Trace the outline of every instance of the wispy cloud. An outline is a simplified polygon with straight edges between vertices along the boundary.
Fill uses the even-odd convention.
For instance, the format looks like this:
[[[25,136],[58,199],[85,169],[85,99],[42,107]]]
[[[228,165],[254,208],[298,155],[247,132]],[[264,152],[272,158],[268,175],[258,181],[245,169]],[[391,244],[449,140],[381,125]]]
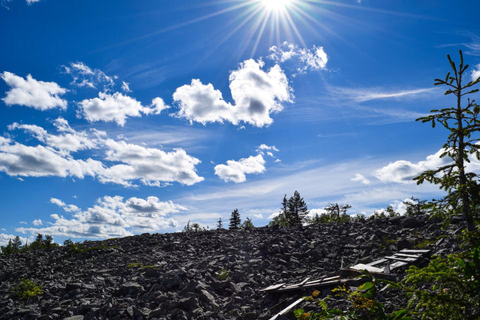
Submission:
[[[425,95],[434,92],[437,88],[427,88],[399,90],[386,90],[382,88],[356,88],[334,87],[329,88],[331,94],[333,94],[337,99],[341,99],[352,100],[358,102],[362,102],[374,100],[385,99],[394,99],[411,98],[416,97],[420,95]]]

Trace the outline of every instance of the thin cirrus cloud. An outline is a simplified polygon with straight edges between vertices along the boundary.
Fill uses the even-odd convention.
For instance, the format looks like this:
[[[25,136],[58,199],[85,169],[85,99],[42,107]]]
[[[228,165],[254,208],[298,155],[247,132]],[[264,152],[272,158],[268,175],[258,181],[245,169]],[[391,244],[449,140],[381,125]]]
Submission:
[[[386,99],[396,99],[412,97],[423,95],[434,92],[437,89],[433,88],[425,88],[406,90],[392,90],[388,91],[384,89],[378,88],[361,88],[357,89],[353,88],[333,87],[329,88],[331,94],[340,99],[345,100],[352,100],[358,102],[364,102],[373,100]]]
[[[221,123],[228,122],[237,125],[241,122],[247,123],[259,128],[270,125],[274,120],[269,115],[282,111],[284,103],[292,102],[293,94],[287,78],[280,66],[276,65],[265,72],[264,68],[264,62],[251,59],[241,63],[238,69],[231,72],[229,79],[231,94],[235,105],[225,101],[220,91],[215,89],[212,84],[205,85],[198,79],[193,79],[191,84],[177,88],[173,96],[174,102],[180,107],[176,117],[187,119],[190,123],[198,122],[203,124],[217,122]]]
[[[143,113],[144,115],[159,114],[164,110],[169,108],[162,99],[158,97],[153,99],[151,105],[147,106],[143,106],[140,102],[133,98],[118,92],[111,94],[104,92],[100,92],[98,98],[86,99],[78,103],[79,109],[78,114],[82,116],[90,122],[115,122],[120,126],[124,126],[128,117],[141,117]]]
[[[50,82],[38,81],[28,74],[26,78],[23,78],[12,73],[5,71],[0,76],[10,88],[5,97],[2,99],[7,106],[18,105],[29,107],[43,111],[56,108],[65,109],[67,108],[67,101],[60,97],[68,91],[68,90],[61,87],[55,82]]]
[[[93,129],[89,131],[77,131],[70,127],[66,120],[60,118],[55,121],[58,134],[51,134],[42,128],[34,125],[20,125],[15,123],[9,126],[10,130],[22,129],[38,140],[40,144],[33,146],[24,145],[10,138],[0,137],[0,170],[13,177],[44,177],[51,176],[64,178],[69,177],[82,179],[89,176],[103,183],[111,183],[118,184],[128,187],[134,187],[137,180],[145,185],[162,187],[174,181],[188,186],[203,181],[204,178],[197,175],[195,166],[201,161],[187,154],[184,150],[179,148],[169,152],[154,148],[148,148],[134,144],[111,139],[103,132]],[[75,158],[75,153],[80,150],[101,151],[94,154],[101,159],[93,159],[89,157],[85,159]]]
[[[119,196],[106,196],[98,199],[95,205],[85,210],[76,209],[71,218],[66,218],[57,214],[50,215],[55,221],[44,227],[29,228],[23,227],[15,229],[18,232],[35,234],[39,233],[76,238],[103,238],[120,237],[132,235],[136,232],[141,233],[159,231],[170,228],[174,228],[178,227],[178,223],[175,219],[167,216],[181,212],[189,210],[188,209],[171,201],[164,202],[160,201],[157,197],[151,196],[145,199],[133,197],[125,200]],[[72,211],[67,209],[76,206],[72,205],[67,205],[61,200],[52,198],[51,202],[59,206],[68,213]]]

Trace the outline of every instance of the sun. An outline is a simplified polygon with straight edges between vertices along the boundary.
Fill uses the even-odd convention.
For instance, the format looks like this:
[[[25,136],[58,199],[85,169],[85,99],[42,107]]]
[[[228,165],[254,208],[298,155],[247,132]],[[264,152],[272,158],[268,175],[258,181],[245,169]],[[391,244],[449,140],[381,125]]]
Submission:
[[[261,0],[262,4],[267,8],[270,10],[276,11],[280,11],[286,9],[286,7],[293,1],[291,0]]]

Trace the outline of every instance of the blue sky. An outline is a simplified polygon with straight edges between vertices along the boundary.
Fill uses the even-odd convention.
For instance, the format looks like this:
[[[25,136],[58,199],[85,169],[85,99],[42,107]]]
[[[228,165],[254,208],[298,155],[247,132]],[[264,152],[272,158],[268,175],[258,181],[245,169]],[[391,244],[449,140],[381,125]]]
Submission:
[[[226,222],[236,207],[243,218],[250,217],[257,226],[266,225],[278,210],[284,194],[291,195],[298,189],[314,214],[332,202],[350,203],[350,214],[368,214],[391,205],[402,211],[401,201],[414,196],[425,200],[441,194],[435,185],[416,186],[410,178],[442,163],[437,154],[448,133],[414,121],[432,109],[450,106],[453,100],[443,96],[444,89],[433,87],[433,79],[448,73],[447,53],[456,59],[461,48],[471,68],[470,77],[480,76],[480,31],[477,15],[480,5],[473,1],[383,1],[365,0],[325,1],[315,0],[120,1],[0,0],[0,98],[0,216],[0,245],[16,234],[27,240],[38,233],[54,235],[55,241],[108,238],[148,232],[176,232],[190,220],[214,228],[219,217]]]

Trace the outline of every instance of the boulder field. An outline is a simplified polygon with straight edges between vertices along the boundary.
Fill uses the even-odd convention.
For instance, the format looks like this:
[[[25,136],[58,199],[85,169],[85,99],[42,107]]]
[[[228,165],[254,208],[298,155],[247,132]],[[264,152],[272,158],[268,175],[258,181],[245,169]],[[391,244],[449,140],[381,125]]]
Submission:
[[[51,319],[74,320],[117,319],[268,319],[306,292],[264,293],[260,289],[279,282],[298,283],[308,277],[312,279],[337,275],[343,259],[344,266],[360,263],[367,263],[405,248],[430,248],[434,254],[447,254],[459,251],[459,245],[451,236],[458,233],[465,225],[458,220],[445,229],[441,229],[441,223],[424,216],[387,218],[364,222],[316,225],[292,228],[260,228],[230,231],[226,230],[165,234],[145,234],[124,238],[84,242],[80,248],[62,247],[0,256],[0,319]],[[26,278],[34,281],[43,287],[43,294],[26,301],[17,298],[11,289]]]

